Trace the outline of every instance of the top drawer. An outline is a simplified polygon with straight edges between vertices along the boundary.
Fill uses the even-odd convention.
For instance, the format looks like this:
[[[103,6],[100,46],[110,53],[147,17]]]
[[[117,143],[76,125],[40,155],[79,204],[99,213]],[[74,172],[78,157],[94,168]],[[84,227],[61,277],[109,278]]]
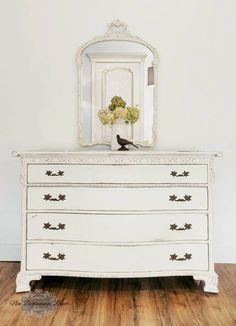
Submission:
[[[87,165],[71,164],[65,165],[57,164],[30,164],[28,167],[28,183],[168,183],[172,184],[181,183],[187,184],[188,183],[207,183],[207,165],[186,165],[180,164],[172,165],[168,164],[164,165],[96,165],[89,164]]]

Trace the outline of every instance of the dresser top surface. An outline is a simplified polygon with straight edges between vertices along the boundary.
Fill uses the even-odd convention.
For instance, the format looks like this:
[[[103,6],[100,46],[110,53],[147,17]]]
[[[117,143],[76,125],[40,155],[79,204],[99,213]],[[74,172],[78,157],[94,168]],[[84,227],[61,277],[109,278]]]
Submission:
[[[165,156],[172,157],[176,156],[181,157],[222,157],[222,152],[204,151],[167,151],[147,150],[137,151],[139,150],[121,151],[99,150],[82,150],[80,151],[69,151],[71,152],[63,151],[61,152],[57,151],[53,152],[49,151],[48,152],[42,151],[24,151],[20,152],[14,151],[12,152],[12,156],[17,157],[69,157],[94,156],[106,156],[113,157],[118,156],[126,157],[136,156],[134,157],[140,156],[145,157],[143,156],[167,157]]]

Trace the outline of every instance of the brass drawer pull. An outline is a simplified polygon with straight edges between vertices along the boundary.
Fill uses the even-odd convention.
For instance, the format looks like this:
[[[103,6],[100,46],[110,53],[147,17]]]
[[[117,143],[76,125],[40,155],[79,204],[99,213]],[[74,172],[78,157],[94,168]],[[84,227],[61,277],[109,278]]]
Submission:
[[[177,171],[171,171],[170,175],[174,177],[188,177],[190,173],[189,171],[183,171],[183,172],[178,174]]]
[[[183,202],[187,201],[191,201],[192,196],[190,195],[184,195],[184,196],[183,198],[179,198],[174,194],[175,195],[170,195],[169,197],[169,201]]]
[[[182,261],[191,260],[192,258],[192,254],[185,253],[184,257],[178,258],[178,255],[176,254],[170,254],[170,260],[173,261]]]
[[[178,231],[182,231],[189,230],[192,228],[192,224],[185,223],[184,226],[185,227],[178,227],[178,225],[176,224],[170,224],[170,229],[168,230],[174,231],[174,230]]]
[[[50,223],[48,221],[46,224],[45,222],[43,227],[44,229],[55,230],[61,230],[65,229],[65,224],[59,223],[58,222],[58,227],[52,227]]]
[[[58,253],[57,258],[56,257],[52,257],[50,253],[48,251],[47,253],[43,253],[43,257],[44,259],[55,260],[64,260],[65,258],[65,254]]]
[[[53,198],[52,195],[48,194],[47,194],[45,195],[44,196],[44,200],[49,201],[64,201],[66,199],[66,195],[59,194],[58,197],[59,198]]]
[[[64,171],[60,170],[56,173],[51,172],[53,171],[47,170],[45,174],[48,176],[63,176],[64,175]]]

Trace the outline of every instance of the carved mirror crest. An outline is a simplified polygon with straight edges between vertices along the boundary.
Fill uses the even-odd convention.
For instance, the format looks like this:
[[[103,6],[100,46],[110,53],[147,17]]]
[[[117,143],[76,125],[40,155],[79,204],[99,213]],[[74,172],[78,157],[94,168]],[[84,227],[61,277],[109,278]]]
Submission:
[[[108,29],[104,35],[96,37],[82,46],[78,51],[76,59],[78,70],[78,95],[79,117],[79,143],[83,146],[92,146],[98,144],[105,144],[109,145],[111,142],[111,126],[102,124],[98,117],[98,110],[108,107],[113,96],[118,96],[122,97],[128,106],[138,106],[140,113],[140,117],[137,122],[128,126],[128,138],[138,144],[145,146],[152,146],[156,143],[157,105],[157,74],[158,56],[156,50],[149,44],[136,36],[132,36],[129,31],[126,24],[118,20],[108,24]]]

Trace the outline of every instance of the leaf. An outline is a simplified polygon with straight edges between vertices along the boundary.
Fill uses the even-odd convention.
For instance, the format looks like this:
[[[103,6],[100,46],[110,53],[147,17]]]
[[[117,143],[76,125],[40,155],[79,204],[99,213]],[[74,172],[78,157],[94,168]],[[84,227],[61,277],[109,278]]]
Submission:
[[[185,223],[184,225],[186,230],[187,230],[191,229],[192,225],[192,224]]]
[[[63,260],[65,259],[65,254],[63,254],[59,253],[58,255],[58,259]]]
[[[188,254],[186,252],[184,256],[186,260],[188,260],[192,259],[192,254]]]
[[[44,223],[44,227],[45,229],[49,229],[51,226],[51,224],[49,223]]]
[[[171,256],[170,254],[170,260],[172,260],[172,261],[176,260],[178,256],[176,254],[172,254]]]
[[[169,197],[169,201],[175,201],[177,198],[177,196],[175,195],[170,195]]]
[[[45,194],[47,195],[44,195],[44,200],[48,201],[49,200],[53,197],[49,194]]]
[[[64,201],[66,197],[66,195],[59,194],[58,196],[59,200]]]
[[[184,198],[186,201],[191,201],[192,196],[190,195],[185,195]]]
[[[176,230],[177,226],[176,224],[170,224],[170,230]]]
[[[59,229],[63,229],[61,230],[65,229],[65,224],[59,223],[58,225]]]
[[[49,252],[48,253],[44,253],[43,256],[44,259],[49,259],[51,257],[51,253],[50,255]]]

